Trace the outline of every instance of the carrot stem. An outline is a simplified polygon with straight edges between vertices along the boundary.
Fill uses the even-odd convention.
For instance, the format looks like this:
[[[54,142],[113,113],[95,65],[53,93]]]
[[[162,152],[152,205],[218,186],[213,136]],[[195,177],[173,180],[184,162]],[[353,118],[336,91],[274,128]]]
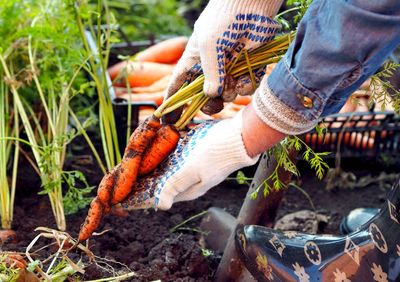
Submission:
[[[238,54],[233,61],[227,64],[227,73],[235,77],[236,78],[244,74],[249,74],[251,79],[253,88],[257,87],[253,71],[253,69],[260,68],[279,61],[286,51],[295,33],[293,32],[286,35],[281,36],[262,46],[248,52],[247,50],[242,49]],[[200,74],[195,80],[188,84],[181,87],[176,93],[165,100],[159,108],[155,111],[154,116],[160,118],[164,115],[169,113],[189,103],[180,119],[174,125],[179,129],[183,129],[203,106],[208,100],[202,90],[204,83],[204,75]]]
[[[192,102],[181,117],[177,122],[175,125],[178,130],[180,130],[184,128],[192,119],[203,106],[208,101],[209,97],[205,96],[203,92],[201,92],[199,96],[194,100]]]
[[[247,50],[244,50],[244,54],[246,61],[248,69],[252,84],[253,90],[257,89],[256,88],[256,84],[254,75],[252,67],[250,63],[250,62]]]
[[[239,59],[240,59],[244,49],[241,49],[239,53],[232,63],[229,63],[228,65],[228,69],[227,74],[230,74],[232,70],[235,66]]]
[[[204,75],[200,75],[200,76],[196,78],[193,82],[189,84],[185,87],[180,89],[173,95],[163,102],[161,106],[154,112],[154,116],[158,118],[160,118],[163,114],[164,109],[177,103],[183,99],[185,99],[194,94],[191,93],[197,93],[202,90],[203,85],[204,81]]]
[[[179,102],[174,105],[167,108],[162,112],[162,115],[165,115],[173,111],[186,104],[200,96],[204,94],[201,92],[200,92],[184,100]]]

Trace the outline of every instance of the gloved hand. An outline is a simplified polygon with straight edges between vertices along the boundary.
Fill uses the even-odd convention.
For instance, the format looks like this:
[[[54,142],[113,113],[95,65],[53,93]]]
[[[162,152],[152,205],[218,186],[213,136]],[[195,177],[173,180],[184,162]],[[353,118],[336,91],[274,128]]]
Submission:
[[[210,107],[206,113],[211,114],[221,110],[223,101],[232,101],[237,94],[244,95],[252,94],[254,90],[249,76],[241,77],[238,81],[232,78],[226,79],[226,65],[236,57],[242,49],[251,50],[272,40],[276,32],[280,27],[279,23],[273,20],[282,3],[282,0],[211,0],[208,4],[194,25],[194,30],[184,52],[175,69],[168,88],[166,98],[177,92],[184,82],[189,82],[201,72],[205,74],[204,94],[212,98],[221,97],[210,103],[215,105]],[[253,73],[257,84],[264,74],[264,69],[256,69]],[[169,115],[168,121],[173,122],[180,113]]]
[[[223,181],[229,174],[243,167],[255,164],[259,156],[250,159],[247,153],[242,138],[242,110],[234,118],[223,120],[218,122],[214,121],[204,123],[191,130],[185,137],[180,140],[176,149],[152,174],[139,180],[137,184],[133,189],[134,191],[122,205],[127,210],[155,207],[164,210],[170,208],[175,202],[192,200],[206,193],[209,189]]]

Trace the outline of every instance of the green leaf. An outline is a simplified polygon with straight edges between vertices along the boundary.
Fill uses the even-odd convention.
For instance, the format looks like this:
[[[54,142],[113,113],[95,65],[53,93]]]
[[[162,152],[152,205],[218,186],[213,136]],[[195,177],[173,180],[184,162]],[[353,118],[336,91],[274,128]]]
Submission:
[[[208,257],[213,255],[214,253],[213,251],[209,249],[201,248],[202,255],[207,258]]]
[[[272,189],[269,184],[267,184],[266,180],[264,183],[263,193],[264,197],[267,197],[270,193],[270,192]]]
[[[251,178],[246,177],[244,173],[242,172],[244,171],[238,171],[236,176],[236,180],[238,184],[242,185],[243,184],[247,184],[247,180],[248,181],[253,179]]]
[[[36,267],[40,264],[40,260],[35,260],[33,261],[28,264],[26,269],[30,272],[34,272]]]
[[[258,193],[258,191],[255,191],[251,193],[250,196],[252,200],[253,200],[257,199]]]

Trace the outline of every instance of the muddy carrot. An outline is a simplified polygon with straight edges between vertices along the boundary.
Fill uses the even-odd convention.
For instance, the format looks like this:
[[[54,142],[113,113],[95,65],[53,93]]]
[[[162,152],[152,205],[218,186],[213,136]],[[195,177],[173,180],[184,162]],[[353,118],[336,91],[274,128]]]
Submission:
[[[104,176],[99,185],[99,187],[97,191],[97,195],[98,199],[105,207],[109,207],[110,205],[112,192],[114,187],[115,181],[116,175],[117,177],[117,172],[120,168],[120,164],[119,164],[115,167],[109,172]]]
[[[134,150],[130,150],[126,157],[122,160],[120,168],[117,175],[117,178],[112,195],[111,204],[114,205],[121,202],[130,192],[137,179],[138,172],[142,158],[142,155],[136,154]]]
[[[89,210],[88,214],[81,228],[79,235],[79,240],[80,242],[85,240],[89,238],[95,230],[99,227],[104,210],[104,206],[96,196],[92,201]]]
[[[144,175],[151,172],[174,150],[178,142],[180,137],[179,133],[175,127],[171,125],[164,125],[158,130],[155,138],[148,149],[143,157],[139,172],[139,175]]]
[[[159,119],[153,116],[147,118],[137,127],[130,137],[127,145],[125,150],[124,159],[128,153],[128,151],[132,150],[137,151],[142,153],[146,150],[148,142],[152,140],[145,140],[149,138],[153,139],[157,131],[161,126]]]
[[[111,200],[111,204],[114,205],[120,202],[127,197],[136,181],[143,156],[147,148],[152,142],[155,137],[158,130],[161,126],[159,120],[154,117],[149,117],[142,125],[137,128],[131,136],[125,151],[124,156],[119,168]]]

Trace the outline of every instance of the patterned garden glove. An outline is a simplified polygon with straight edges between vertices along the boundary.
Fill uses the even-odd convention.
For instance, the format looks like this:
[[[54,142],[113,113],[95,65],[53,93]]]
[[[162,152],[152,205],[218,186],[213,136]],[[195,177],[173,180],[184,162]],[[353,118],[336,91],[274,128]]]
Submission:
[[[234,118],[223,120],[218,122],[214,121],[204,123],[191,130],[185,137],[180,140],[176,149],[152,174],[139,180],[137,184],[133,189],[133,192],[123,204],[124,209],[137,209],[154,207],[165,210],[170,208],[174,202],[193,200],[206,193],[209,189],[223,181],[229,174],[243,167],[255,164],[259,157],[250,158],[247,153],[243,142],[241,133],[242,125],[242,112],[239,112]]]
[[[226,65],[236,57],[242,49],[248,50],[256,48],[272,40],[276,32],[280,27],[279,23],[273,20],[282,4],[282,0],[211,0],[208,4],[194,25],[194,30],[184,52],[175,69],[169,86],[167,90],[167,98],[177,92],[184,82],[189,82],[201,72],[205,74],[204,93],[211,98],[223,98],[210,103],[221,105],[222,101],[232,101],[237,94],[248,95],[254,91],[251,81],[248,76],[240,78],[239,83],[230,78],[226,80]],[[259,82],[264,73],[263,69],[254,70],[255,81]],[[176,113],[169,116],[169,121],[173,122],[181,113]],[[218,108],[214,113],[220,111],[223,107],[213,106]],[[206,114],[212,114],[212,106]]]

